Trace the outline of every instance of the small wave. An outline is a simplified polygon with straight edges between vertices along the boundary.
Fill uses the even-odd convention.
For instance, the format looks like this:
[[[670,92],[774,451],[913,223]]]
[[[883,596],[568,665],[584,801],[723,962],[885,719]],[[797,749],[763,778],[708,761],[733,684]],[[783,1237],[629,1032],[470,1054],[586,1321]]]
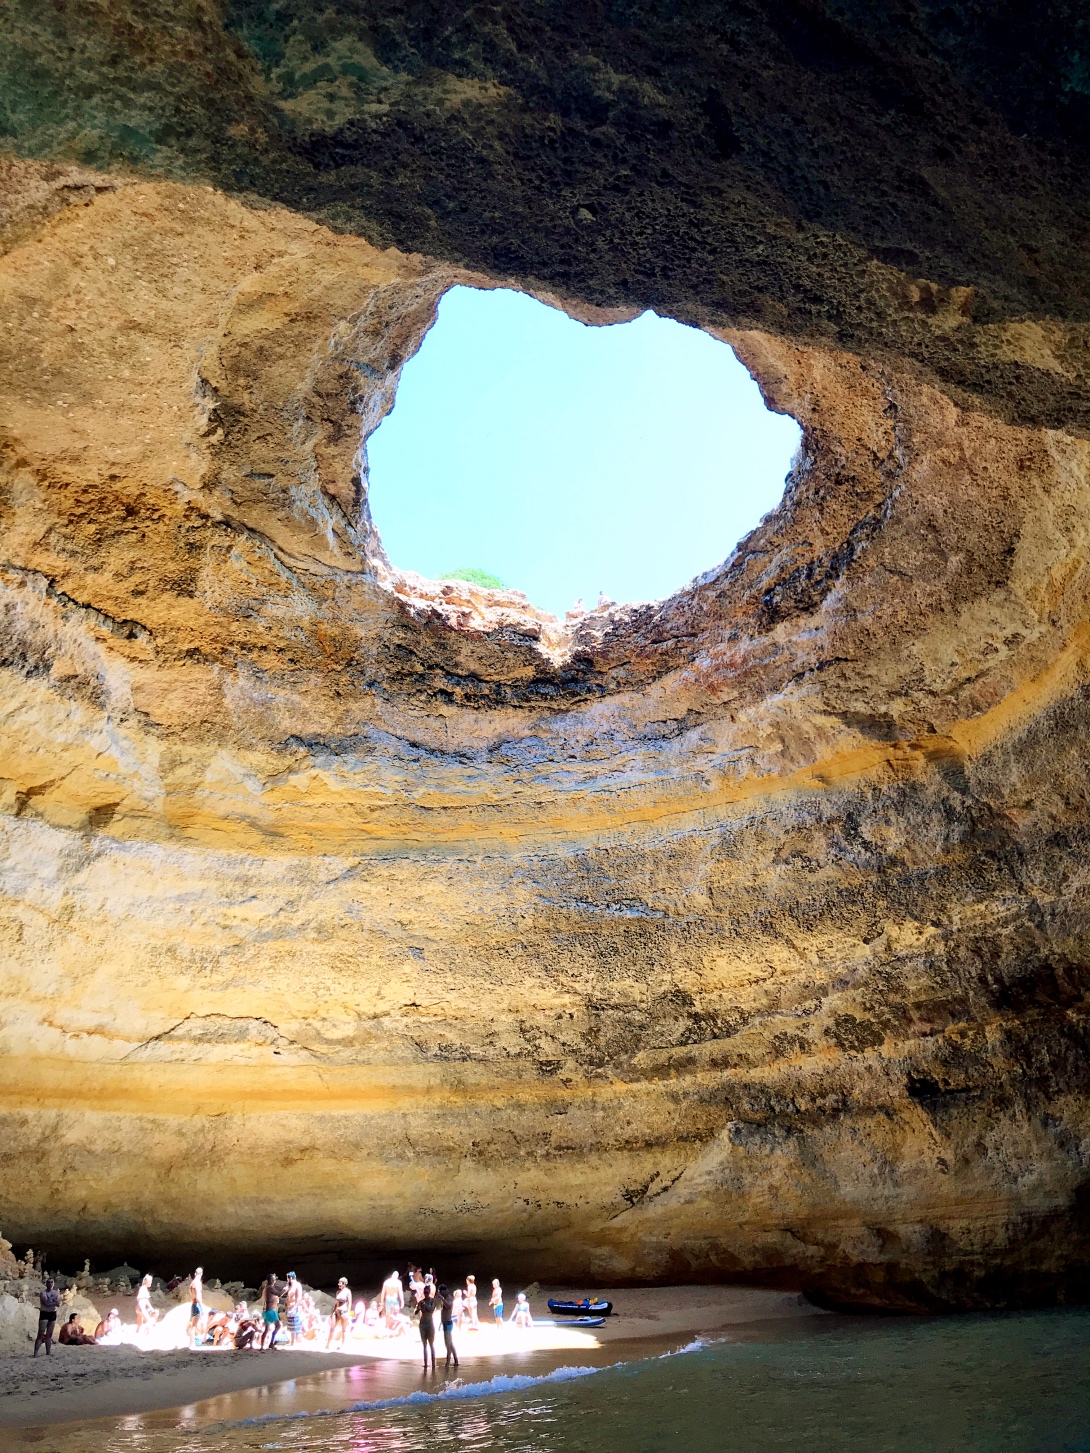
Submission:
[[[659,1360],[704,1350],[721,1344],[731,1339],[723,1337],[711,1337],[697,1336],[694,1340],[681,1347],[659,1354]]]
[[[569,1381],[606,1370],[602,1368],[584,1366],[564,1366],[539,1376],[521,1374],[507,1375],[498,1374],[487,1382],[453,1383],[434,1393],[418,1390],[408,1394],[384,1399],[357,1402],[344,1408],[266,1414],[233,1421],[226,1421],[185,1430],[191,1434],[205,1434],[230,1428],[253,1427],[304,1419],[336,1417],[348,1414],[383,1410],[396,1407],[429,1404],[433,1402],[482,1397],[523,1390],[539,1385]]]

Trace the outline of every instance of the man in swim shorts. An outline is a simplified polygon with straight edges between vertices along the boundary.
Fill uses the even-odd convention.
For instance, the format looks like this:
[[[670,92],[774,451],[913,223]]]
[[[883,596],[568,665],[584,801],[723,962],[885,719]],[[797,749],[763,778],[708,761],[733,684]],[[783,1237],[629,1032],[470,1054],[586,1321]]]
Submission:
[[[297,1338],[302,1334],[302,1303],[303,1291],[294,1271],[289,1271],[287,1275],[287,1285],[285,1295],[285,1306],[290,1345],[294,1346]]]
[[[60,1294],[53,1279],[48,1278],[39,1297],[39,1324],[33,1354],[36,1358],[40,1346],[45,1345],[46,1356],[51,1355],[52,1340],[60,1301]]]
[[[190,1281],[190,1316],[187,1326],[187,1336],[190,1349],[194,1349],[196,1345],[196,1338],[204,1333],[203,1278],[203,1268],[197,1267]]]
[[[493,1309],[496,1325],[500,1327],[503,1323],[504,1308],[502,1287],[499,1279],[493,1279],[489,1305]]]
[[[264,1327],[261,1350],[276,1349],[276,1337],[280,1327],[279,1305],[280,1295],[275,1272],[270,1272],[264,1285],[263,1308],[262,1316]]]
[[[401,1314],[405,1304],[404,1293],[400,1277],[395,1269],[384,1282],[382,1290],[382,1302],[388,1331],[392,1332],[400,1328]]]
[[[446,1352],[445,1370],[449,1370],[452,1358],[455,1367],[459,1367],[459,1361],[453,1340],[453,1332],[456,1318],[455,1301],[460,1294],[450,1292],[446,1284],[440,1284],[438,1288],[438,1297],[440,1309],[440,1318]]]

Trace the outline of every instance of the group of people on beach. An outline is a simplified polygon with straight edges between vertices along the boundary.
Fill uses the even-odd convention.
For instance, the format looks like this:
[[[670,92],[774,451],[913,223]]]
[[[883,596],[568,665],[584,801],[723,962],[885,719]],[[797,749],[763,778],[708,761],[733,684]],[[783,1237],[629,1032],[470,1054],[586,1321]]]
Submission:
[[[99,1318],[93,1334],[84,1331],[78,1312],[73,1311],[61,1326],[57,1339],[60,1345],[95,1345],[121,1330],[122,1324],[118,1309],[112,1308],[105,1317]],[[47,1356],[51,1354],[54,1333],[61,1304],[61,1294],[53,1278],[48,1277],[39,1295],[39,1319],[33,1354],[35,1358],[43,1346]],[[137,1296],[137,1311],[138,1325],[152,1326],[158,1318],[158,1312],[151,1304],[150,1296],[153,1280],[150,1275],[144,1278]],[[142,1307],[144,1320],[141,1325]]]
[[[260,1305],[255,1309],[240,1301],[231,1312],[215,1311],[204,1304],[203,1268],[198,1267],[189,1282],[190,1308],[187,1335],[191,1349],[201,1345],[268,1351],[275,1349],[286,1333],[286,1345],[319,1344],[324,1331],[326,1349],[345,1348],[347,1337],[397,1337],[411,1330],[415,1319],[421,1340],[424,1368],[435,1367],[436,1322],[443,1335],[446,1369],[460,1366],[453,1336],[456,1330],[478,1331],[480,1327],[476,1278],[470,1274],[463,1285],[452,1289],[437,1279],[435,1273],[410,1265],[404,1282],[396,1269],[386,1278],[376,1298],[354,1302],[347,1278],[340,1277],[328,1319],[319,1312],[313,1297],[292,1270],[282,1282],[275,1272],[270,1272],[258,1292]],[[158,1316],[150,1301],[151,1278],[146,1276],[137,1297],[137,1333],[154,1326]],[[527,1328],[534,1324],[526,1294],[520,1291],[508,1320],[516,1327]],[[499,1279],[493,1279],[488,1305],[496,1326],[504,1323],[504,1294]]]
[[[452,1289],[431,1271],[410,1265],[404,1281],[397,1270],[390,1273],[375,1298],[354,1302],[347,1278],[340,1277],[328,1318],[320,1312],[314,1296],[291,1270],[284,1281],[271,1271],[258,1291],[258,1305],[251,1307],[241,1300],[228,1312],[206,1304],[203,1269],[199,1266],[189,1280],[189,1316],[186,1329],[187,1345],[270,1351],[281,1345],[321,1346],[345,1349],[348,1337],[390,1338],[411,1332],[415,1321],[421,1339],[424,1368],[436,1366],[435,1345],[437,1330],[443,1333],[446,1369],[460,1366],[454,1339],[455,1331],[477,1332],[481,1327],[475,1276],[468,1275],[463,1285]],[[116,1308],[98,1322],[93,1335],[83,1330],[78,1312],[72,1312],[61,1328],[59,1342],[71,1345],[90,1345],[121,1331],[121,1320]],[[51,1277],[40,1292],[39,1323],[34,1356],[43,1345],[49,1356],[62,1297]],[[153,1304],[153,1276],[143,1276],[135,1298],[137,1339],[147,1343],[162,1314]],[[530,1328],[534,1322],[526,1294],[520,1291],[507,1320],[518,1328]],[[498,1278],[492,1280],[488,1306],[497,1327],[505,1322],[504,1292]]]

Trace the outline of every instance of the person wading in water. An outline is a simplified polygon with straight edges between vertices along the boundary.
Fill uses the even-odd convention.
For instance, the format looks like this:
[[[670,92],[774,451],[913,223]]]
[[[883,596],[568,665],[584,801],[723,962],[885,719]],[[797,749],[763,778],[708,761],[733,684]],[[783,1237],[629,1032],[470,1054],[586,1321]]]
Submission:
[[[419,1327],[423,1351],[424,1371],[428,1370],[428,1354],[430,1349],[432,1370],[435,1370],[435,1356],[434,1343],[435,1337],[434,1316],[436,1304],[431,1284],[427,1284],[424,1289],[424,1293],[418,1302]]]
[[[453,1341],[453,1332],[456,1319],[455,1300],[459,1294],[450,1292],[446,1284],[440,1284],[438,1290],[440,1306],[440,1317],[446,1352],[445,1370],[449,1371],[452,1358],[456,1369],[459,1365],[459,1361]]]
[[[33,1354],[36,1358],[40,1346],[45,1345],[46,1356],[51,1355],[52,1339],[60,1302],[60,1294],[53,1279],[48,1278],[39,1296],[39,1324]]]

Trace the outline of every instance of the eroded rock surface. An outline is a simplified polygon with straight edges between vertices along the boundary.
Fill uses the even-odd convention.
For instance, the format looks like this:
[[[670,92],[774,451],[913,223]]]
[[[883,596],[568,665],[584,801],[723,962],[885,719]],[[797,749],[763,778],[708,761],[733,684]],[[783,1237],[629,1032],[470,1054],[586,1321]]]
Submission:
[[[197,144],[171,180],[159,154],[124,172],[115,158],[6,162],[0,384],[3,400],[0,759],[3,811],[0,1221],[17,1242],[162,1254],[221,1247],[475,1250],[547,1275],[649,1280],[721,1276],[799,1284],[843,1305],[981,1305],[1083,1293],[1088,1264],[1087,888],[1090,467],[1078,196],[1049,189],[1069,142],[1058,118],[1035,179],[1051,219],[1048,305],[1031,308],[993,238],[986,266],[968,245],[983,215],[962,198],[946,276],[932,282],[872,255],[854,226],[835,233],[863,272],[793,273],[798,228],[752,234],[726,193],[717,214],[733,245],[796,290],[789,307],[760,314],[709,292],[686,201],[671,245],[669,310],[699,319],[738,351],[774,405],[800,419],[805,438],[782,505],[717,569],[671,599],[557,623],[519,597],[404,576],[389,566],[369,520],[360,451],[449,285],[514,281],[595,322],[651,300],[622,253],[572,241],[570,269],[540,249],[531,263],[454,245],[450,226],[385,248],[398,208],[362,187],[351,214],[276,193],[230,195]],[[305,87],[275,105],[333,141],[430,89],[431,125],[485,138],[510,97],[486,66],[474,85],[452,72],[384,84],[385,113],[343,85],[319,116]],[[174,18],[174,35],[229,57],[242,81],[198,115],[283,178],[282,142],[254,142],[243,113],[274,85],[237,38]],[[857,308],[834,328],[801,318],[808,287]],[[496,163],[494,232],[509,224],[507,173]],[[1013,146],[999,106],[984,129]]]

